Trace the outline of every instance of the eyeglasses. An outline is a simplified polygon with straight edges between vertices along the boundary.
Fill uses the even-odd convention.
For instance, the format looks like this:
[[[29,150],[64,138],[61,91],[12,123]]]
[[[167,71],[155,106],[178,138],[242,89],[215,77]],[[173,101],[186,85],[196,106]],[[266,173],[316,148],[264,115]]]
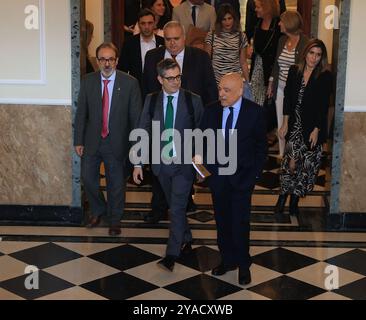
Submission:
[[[116,58],[109,58],[107,59],[103,57],[102,58],[98,58],[98,60],[99,62],[104,64],[107,63],[107,62],[112,64],[113,63],[116,61]]]
[[[173,76],[169,77],[161,77],[163,78],[170,82],[179,81],[181,80],[182,75],[180,74],[174,77]]]

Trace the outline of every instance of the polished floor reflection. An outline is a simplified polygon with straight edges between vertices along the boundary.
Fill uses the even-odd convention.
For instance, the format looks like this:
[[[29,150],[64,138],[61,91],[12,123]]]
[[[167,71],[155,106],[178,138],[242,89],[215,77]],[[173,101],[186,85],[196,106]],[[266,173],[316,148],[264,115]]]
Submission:
[[[157,262],[164,255],[169,223],[166,219],[154,225],[143,221],[144,215],[149,211],[150,187],[148,183],[139,188],[129,183],[126,210],[121,222],[122,234],[116,237],[110,237],[104,225],[93,230],[81,227],[31,226],[0,226],[0,300],[32,299],[49,300],[127,300],[316,300],[366,300],[366,232],[333,232],[326,229],[325,220],[327,209],[328,184],[323,168],[314,191],[306,200],[301,201],[299,217],[288,216],[287,212],[280,221],[272,214],[278,188],[277,161],[270,158],[266,166],[265,174],[254,191],[251,224],[252,282],[246,286],[238,285],[237,271],[231,271],[222,276],[212,276],[210,270],[219,263],[219,254],[216,244],[216,232],[210,195],[204,186],[197,186],[195,198],[197,210],[187,214],[194,238],[193,251],[180,257],[172,273],[158,268]],[[39,269],[39,289],[29,291],[25,285],[28,275],[25,269],[32,265]],[[335,276],[331,282],[329,276]]]

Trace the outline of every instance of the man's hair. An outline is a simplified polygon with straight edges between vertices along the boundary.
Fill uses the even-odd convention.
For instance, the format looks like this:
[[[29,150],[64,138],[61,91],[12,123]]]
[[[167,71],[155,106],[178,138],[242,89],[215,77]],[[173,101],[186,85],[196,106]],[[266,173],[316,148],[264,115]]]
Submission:
[[[96,58],[99,58],[98,54],[101,49],[107,48],[112,49],[115,53],[115,57],[118,58],[119,56],[119,51],[117,47],[111,42],[105,42],[103,43],[97,47],[96,52]]]
[[[172,21],[167,22],[164,26],[163,28],[164,32],[167,28],[177,27],[182,29],[183,36],[185,33],[185,29],[184,27],[180,22],[172,20]]]
[[[180,71],[180,67],[179,65],[174,59],[168,58],[160,61],[157,65],[157,72],[159,76],[164,77],[167,70],[172,69],[178,68]]]
[[[152,12],[153,11],[147,8],[144,8],[140,10],[138,14],[138,20],[137,18],[138,22],[142,17],[149,16],[149,15],[153,17],[153,18],[155,22],[155,14]]]

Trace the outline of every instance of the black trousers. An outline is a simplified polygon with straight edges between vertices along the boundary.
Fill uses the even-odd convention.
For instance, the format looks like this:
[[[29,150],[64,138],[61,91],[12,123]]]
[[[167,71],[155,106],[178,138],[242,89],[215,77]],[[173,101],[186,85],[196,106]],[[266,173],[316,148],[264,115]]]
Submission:
[[[250,219],[251,199],[252,191],[244,192],[232,186],[226,176],[214,176],[210,178],[209,185],[212,193],[212,197],[217,228],[217,240],[223,264],[228,267],[237,266],[245,268],[249,268],[251,264],[251,258],[249,253]]]

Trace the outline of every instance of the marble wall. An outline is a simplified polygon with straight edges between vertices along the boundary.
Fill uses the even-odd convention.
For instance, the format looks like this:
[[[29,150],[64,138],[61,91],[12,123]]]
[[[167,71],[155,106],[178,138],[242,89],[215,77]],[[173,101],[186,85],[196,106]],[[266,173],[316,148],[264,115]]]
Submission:
[[[70,206],[72,202],[72,162],[71,157],[72,153],[71,120],[71,107],[55,106],[13,105],[0,105],[0,205],[27,205]]]
[[[344,115],[344,138],[341,168],[340,197],[340,212],[353,212],[366,213],[366,198],[365,194],[366,190],[365,180],[366,174],[366,120],[366,113],[352,113],[346,112]]]

